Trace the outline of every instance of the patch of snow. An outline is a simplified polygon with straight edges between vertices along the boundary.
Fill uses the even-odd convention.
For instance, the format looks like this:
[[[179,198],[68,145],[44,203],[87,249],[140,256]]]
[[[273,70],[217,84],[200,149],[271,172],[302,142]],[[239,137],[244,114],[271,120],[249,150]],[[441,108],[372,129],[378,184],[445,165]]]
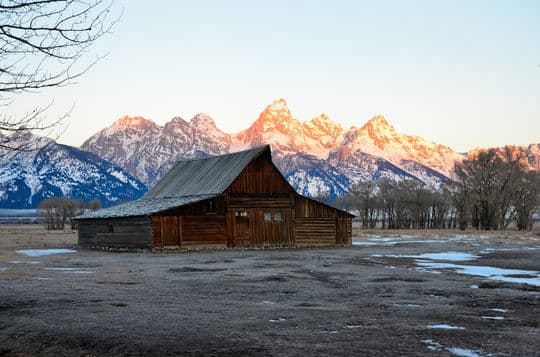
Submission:
[[[380,241],[382,242],[395,241],[396,238],[392,237],[380,237],[376,236],[378,237],[372,237],[368,239],[371,241]]]
[[[76,250],[68,249],[32,249],[28,250],[17,250],[16,252],[20,254],[32,257],[42,256],[49,255],[58,254],[73,253],[77,252]]]
[[[470,288],[473,289],[477,289],[480,287],[478,285],[474,284],[470,285]]]
[[[505,313],[509,311],[507,309],[495,308],[491,308],[493,309],[489,309],[492,311]]]
[[[432,351],[436,351],[442,349],[442,345],[439,343],[435,341],[430,339],[425,339],[427,340],[422,340],[420,341],[427,345],[426,348]]]
[[[78,268],[58,267],[51,267],[49,268],[45,268],[46,270],[61,271],[66,273],[81,274],[91,274],[96,273],[96,271],[86,270],[82,270]]]
[[[416,269],[415,267],[415,270],[422,272],[434,274],[440,274],[442,273],[434,270],[432,270],[426,269],[417,267]]]
[[[112,176],[116,178],[120,181],[124,183],[127,183],[128,181],[128,179],[126,175],[122,172],[114,170],[113,169],[110,173]]]
[[[467,261],[477,259],[481,257],[470,253],[460,252],[442,252],[440,253],[425,253],[413,258],[428,259],[436,260],[457,261]]]
[[[268,300],[264,300],[260,303],[263,304],[275,304],[275,302]]]
[[[373,246],[380,245],[380,244],[372,242],[358,241],[353,241],[352,244],[354,246]]]
[[[444,243],[447,241],[441,240],[414,240],[384,241],[375,241],[371,240],[373,241],[354,241],[353,240],[352,245],[359,246],[393,246],[401,244],[411,244],[432,243]]]
[[[481,257],[470,253],[460,252],[442,252],[440,253],[426,253],[418,255],[386,255],[387,257],[398,258],[405,258],[422,259],[420,260],[427,259],[435,260],[454,261],[467,261],[477,259]]]
[[[485,277],[491,280],[518,283],[522,283],[536,286],[540,286],[540,272],[536,271],[532,271],[512,269],[506,269],[487,266],[473,266],[461,265],[446,263],[441,263],[426,261],[421,261],[417,260],[416,264],[422,267],[434,269],[451,269],[458,273]],[[532,277],[516,277],[524,275]]]
[[[8,263],[15,264],[40,264],[40,262],[38,261],[11,261]]]
[[[363,326],[359,325],[347,325],[346,327],[350,329],[360,328]]]
[[[528,246],[524,247],[504,248],[487,248],[481,251],[480,250],[480,254],[487,254],[500,251],[515,251],[532,250],[536,250],[540,249],[540,247],[533,247]]]
[[[273,323],[286,321],[286,319],[285,318],[281,318],[281,317],[277,319],[271,319],[268,321]]]
[[[399,306],[412,307],[414,308],[419,307],[422,305],[414,304],[402,304],[394,303],[394,306]]]
[[[506,318],[502,316],[482,316],[483,319],[494,320],[503,320]]]
[[[448,351],[457,356],[468,357],[481,357],[476,351],[468,349],[459,348],[453,347],[455,348],[449,348]]]
[[[465,330],[465,328],[463,327],[451,325],[445,324],[436,324],[434,325],[428,325],[427,327],[431,329],[436,329],[453,330]]]

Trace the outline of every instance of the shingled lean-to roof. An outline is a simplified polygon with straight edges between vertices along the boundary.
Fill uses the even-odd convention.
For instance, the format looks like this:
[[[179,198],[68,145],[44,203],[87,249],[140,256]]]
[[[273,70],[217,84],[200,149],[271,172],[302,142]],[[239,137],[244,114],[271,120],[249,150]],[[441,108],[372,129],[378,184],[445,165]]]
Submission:
[[[76,220],[150,215],[162,211],[216,197],[222,194],[233,182],[250,162],[266,151],[270,152],[270,147],[266,145],[252,149],[218,156],[212,156],[200,159],[182,160],[178,161],[166,175],[141,199],[94,212],[90,212],[77,217]]]

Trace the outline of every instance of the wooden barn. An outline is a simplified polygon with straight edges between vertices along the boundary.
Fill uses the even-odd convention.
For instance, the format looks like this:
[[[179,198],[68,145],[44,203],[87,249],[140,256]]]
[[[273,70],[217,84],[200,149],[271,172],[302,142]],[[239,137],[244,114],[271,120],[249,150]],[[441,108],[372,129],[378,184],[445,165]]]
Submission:
[[[263,247],[351,245],[351,224],[353,215],[301,195],[296,192],[272,162],[270,146],[262,147],[230,154],[197,159],[178,161],[170,171],[141,199],[78,217],[78,244],[84,247],[144,249],[179,249],[225,247]]]

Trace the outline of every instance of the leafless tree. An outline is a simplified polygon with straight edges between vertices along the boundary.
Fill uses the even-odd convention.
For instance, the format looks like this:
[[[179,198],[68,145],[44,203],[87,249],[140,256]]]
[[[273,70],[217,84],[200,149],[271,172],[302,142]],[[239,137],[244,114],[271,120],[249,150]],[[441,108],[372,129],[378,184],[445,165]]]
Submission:
[[[378,219],[378,207],[376,199],[377,199],[377,185],[372,181],[361,181],[352,186],[349,192],[351,205],[358,210],[362,224],[362,228],[374,228],[375,225]]]
[[[431,199],[430,222],[429,227],[434,228],[450,228],[451,226],[448,221],[450,219],[452,206],[451,199],[451,192],[448,183],[445,183],[442,187],[440,192],[435,192],[431,193]]]
[[[112,0],[63,0],[0,0],[0,106],[9,106],[18,93],[68,85],[88,71],[99,59],[86,60],[85,56],[92,45],[105,34],[109,32],[117,20],[111,16]],[[53,133],[58,128],[58,124],[68,116],[70,112],[54,120],[46,120],[44,113],[49,106],[32,109],[22,116],[0,115],[0,148],[19,151],[35,150],[36,148],[28,143],[11,140],[11,134],[25,130],[39,131],[45,135]]]
[[[466,193],[470,202],[471,213],[474,227],[487,230],[498,228],[497,204],[498,196],[499,192],[498,179],[502,165],[502,160],[494,150],[484,152],[480,152],[476,158],[466,160],[456,163],[454,167],[455,177],[458,187],[458,193],[461,195]]]
[[[395,211],[396,205],[396,185],[388,180],[386,179],[382,179],[377,182],[377,186],[379,191],[379,195],[380,203],[382,209],[381,220],[381,228],[384,229],[386,228],[391,229],[397,228],[396,225]]]
[[[53,230],[57,229],[56,214],[56,205],[55,198],[49,198],[40,202],[38,209],[38,214],[42,217],[44,225],[47,230]]]
[[[517,181],[515,193],[512,199],[512,203],[516,212],[515,219],[518,230],[532,229],[533,223],[533,215],[540,205],[540,176],[537,172],[531,171],[522,173],[520,178]]]
[[[47,230],[63,230],[67,222],[71,224],[71,229],[76,229],[76,224],[73,218],[78,215],[84,213],[84,202],[79,199],[74,199],[66,197],[51,197],[41,201],[38,208],[38,212],[42,219]],[[100,209],[101,205],[99,200],[93,200],[88,203],[89,208],[93,210]]]
[[[460,217],[460,227],[464,227],[467,223],[463,221],[464,213],[469,209],[472,226],[481,229],[506,229],[512,221],[516,221],[519,229],[525,229],[538,202],[538,181],[534,178],[539,174],[528,171],[526,154],[522,148],[508,146],[499,151],[493,149],[480,152],[474,157],[455,164],[454,171],[454,186],[452,192],[453,203],[457,210]]]
[[[95,199],[90,201],[89,200],[88,207],[91,211],[96,211],[100,209],[101,209],[102,205],[101,206],[101,202],[99,199]]]

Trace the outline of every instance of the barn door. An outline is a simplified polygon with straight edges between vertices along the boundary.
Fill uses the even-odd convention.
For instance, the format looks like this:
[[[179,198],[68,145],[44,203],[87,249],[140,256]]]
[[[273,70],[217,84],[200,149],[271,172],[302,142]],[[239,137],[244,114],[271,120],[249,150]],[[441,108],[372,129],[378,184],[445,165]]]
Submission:
[[[161,219],[161,226],[162,242],[163,246],[181,246],[181,217],[173,216],[163,216]]]
[[[250,239],[250,219],[249,215],[247,211],[235,211],[235,246],[248,246],[251,244]]]

